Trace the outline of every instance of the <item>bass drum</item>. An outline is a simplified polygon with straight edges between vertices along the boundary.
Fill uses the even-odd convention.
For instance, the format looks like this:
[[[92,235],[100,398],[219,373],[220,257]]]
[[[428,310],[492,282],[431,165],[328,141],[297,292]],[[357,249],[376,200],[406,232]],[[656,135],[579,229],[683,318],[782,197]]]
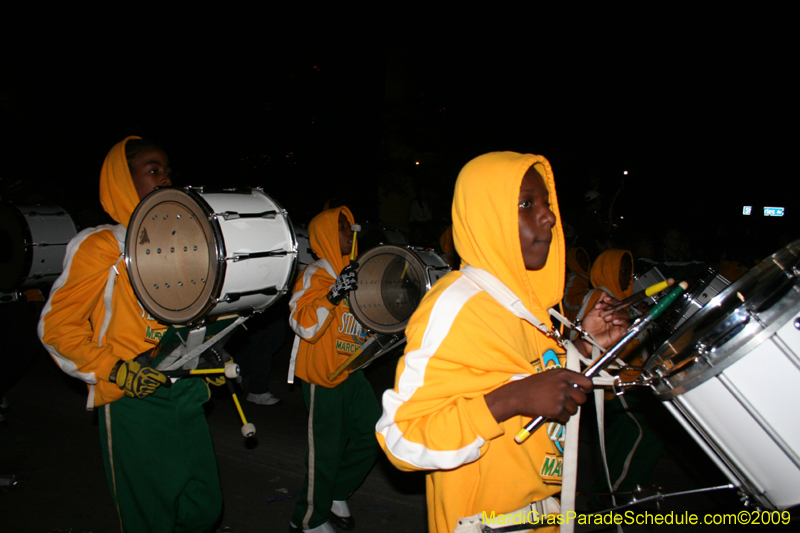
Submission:
[[[450,267],[432,250],[419,248],[385,245],[369,250],[358,257],[358,289],[349,294],[351,311],[362,326],[370,332],[391,335],[403,332],[409,319],[419,304],[422,298],[435,282],[450,271]]]
[[[295,266],[297,246],[293,228],[286,211],[260,189],[206,192],[201,189],[162,188],[152,192],[139,203],[131,218],[126,237],[126,263],[133,288],[142,305],[154,317],[165,324],[200,324],[206,317],[257,312],[270,306],[288,291]]]
[[[62,272],[64,259],[68,242],[77,235],[77,227],[68,213],[62,208],[52,205],[24,205],[0,204],[0,292],[8,292],[52,284]]]
[[[754,497],[759,505],[769,509],[782,510],[800,504],[800,409],[800,335],[800,241],[796,241],[766,259],[695,312],[653,355],[645,367],[645,374],[650,377],[655,394],[734,484]]]

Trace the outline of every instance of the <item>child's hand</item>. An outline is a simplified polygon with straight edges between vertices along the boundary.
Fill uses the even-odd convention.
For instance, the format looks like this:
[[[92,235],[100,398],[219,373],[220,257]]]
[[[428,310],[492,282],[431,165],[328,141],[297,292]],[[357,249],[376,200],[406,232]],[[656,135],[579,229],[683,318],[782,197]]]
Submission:
[[[604,293],[595,305],[585,316],[583,320],[583,327],[586,332],[592,334],[597,342],[604,348],[609,348],[621,339],[631,324],[628,308],[613,311],[612,307],[620,302],[616,298]]]
[[[328,300],[334,305],[338,305],[344,298],[348,292],[356,290],[358,288],[357,263],[351,263],[343,268],[327,296]]]
[[[486,395],[485,399],[491,413],[499,423],[514,416],[522,415],[534,418],[540,416],[557,420],[565,424],[570,417],[577,412],[578,406],[585,402],[588,394],[592,389],[592,380],[582,374],[561,368],[555,369],[532,375],[524,379],[508,383]]]

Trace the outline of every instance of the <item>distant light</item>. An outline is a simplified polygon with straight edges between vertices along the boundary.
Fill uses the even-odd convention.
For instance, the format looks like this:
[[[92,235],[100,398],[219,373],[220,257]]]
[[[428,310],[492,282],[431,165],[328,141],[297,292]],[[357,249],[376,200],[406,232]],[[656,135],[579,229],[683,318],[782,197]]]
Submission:
[[[764,207],[764,216],[775,216],[780,217],[784,216],[784,208],[782,207]]]
[[[626,169],[624,172],[623,170],[623,175],[628,175],[628,171]]]
[[[751,215],[752,211],[752,206],[744,206],[743,209],[743,215]]]
[[[417,161],[416,160],[415,165],[419,165],[420,163],[421,162]]]

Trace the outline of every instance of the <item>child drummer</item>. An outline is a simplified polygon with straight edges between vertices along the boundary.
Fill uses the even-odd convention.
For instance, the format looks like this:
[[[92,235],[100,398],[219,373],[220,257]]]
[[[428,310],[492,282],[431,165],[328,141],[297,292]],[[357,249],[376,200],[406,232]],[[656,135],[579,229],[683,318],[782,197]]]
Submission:
[[[561,455],[558,424],[567,422],[592,388],[591,379],[562,367],[564,349],[534,325],[520,318],[470,279],[463,271],[447,273],[426,295],[406,327],[407,347],[398,365],[395,388],[383,395],[383,414],[376,427],[379,443],[393,464],[402,470],[428,470],[426,486],[430,532],[453,533],[460,519],[482,513],[502,515],[526,509],[534,502],[545,515],[559,512],[554,497],[561,489]],[[542,323],[549,323],[548,310],[563,297],[565,275],[564,243],[552,171],[549,162],[540,155],[508,153],[488,153],[467,163],[457,179],[452,211],[455,245],[464,267],[484,270]],[[608,310],[612,297],[603,297],[584,320],[584,327],[604,347],[619,340],[629,324],[624,316]],[[530,418],[547,417],[551,426],[535,432],[527,442],[518,445],[513,438]],[[590,355],[589,345],[579,340],[576,345],[584,354]]]
[[[366,341],[366,335],[350,311],[347,294],[357,288],[357,272],[349,257],[355,250],[352,226],[354,222],[353,216],[346,206],[323,211],[310,222],[308,229],[310,246],[319,259],[305,269],[296,283],[290,303],[291,310],[290,325],[297,335],[289,379],[299,378],[309,413],[307,471],[305,485],[297,503],[290,525],[293,531],[333,533],[332,524],[347,531],[355,525],[346,500],[366,478],[379,453],[374,433],[375,424],[380,415],[380,406],[372,388],[362,372],[345,370],[332,379],[331,375]]]

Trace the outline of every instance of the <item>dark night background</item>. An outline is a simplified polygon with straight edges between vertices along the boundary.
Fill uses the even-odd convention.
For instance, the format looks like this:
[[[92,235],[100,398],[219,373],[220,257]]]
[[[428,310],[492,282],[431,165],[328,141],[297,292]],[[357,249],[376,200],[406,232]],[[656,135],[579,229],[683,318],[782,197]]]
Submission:
[[[630,172],[614,206],[626,232],[658,232],[669,225],[678,225],[700,245],[713,242],[762,256],[776,251],[779,240],[800,238],[794,156],[797,149],[797,43],[790,10],[719,3],[680,6],[675,3],[579,6],[575,3],[558,9],[418,9],[409,4],[348,11],[306,7],[245,10],[193,7],[182,10],[130,5],[126,7],[3,9],[0,89],[0,194],[3,200],[52,202],[64,206],[83,226],[98,223],[97,177],[106,151],[126,135],[135,134],[160,142],[171,157],[176,183],[217,187],[259,185],[286,207],[296,223],[307,222],[331,196],[346,200],[360,220],[377,218],[380,200],[395,191],[413,197],[409,184],[428,184],[441,206],[447,208],[458,169],[472,157],[494,149],[541,153],[553,163],[562,210],[573,217],[579,216],[590,175],[597,177],[606,202],[618,191],[623,170]],[[786,207],[783,219],[762,217],[763,205]],[[755,215],[742,217],[742,205],[754,205]]]

